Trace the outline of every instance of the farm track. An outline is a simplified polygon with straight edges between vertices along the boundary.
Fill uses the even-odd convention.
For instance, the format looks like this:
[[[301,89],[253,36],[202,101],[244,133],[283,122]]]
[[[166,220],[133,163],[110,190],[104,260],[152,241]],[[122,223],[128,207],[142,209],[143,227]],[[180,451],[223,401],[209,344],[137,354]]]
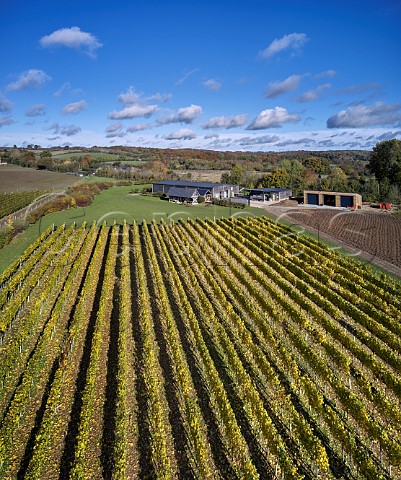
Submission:
[[[42,240],[52,247],[41,253],[40,245],[29,250],[1,279],[0,298],[4,297],[0,312],[3,318],[0,351],[3,366],[0,377],[0,404],[4,412],[0,425],[0,479],[140,478],[145,479],[317,479],[382,480],[401,479],[401,380],[398,369],[401,304],[396,294],[401,285],[390,277],[379,275],[313,240],[294,235],[289,229],[263,218],[146,225],[60,228],[46,233]],[[10,377],[7,371],[19,373]]]

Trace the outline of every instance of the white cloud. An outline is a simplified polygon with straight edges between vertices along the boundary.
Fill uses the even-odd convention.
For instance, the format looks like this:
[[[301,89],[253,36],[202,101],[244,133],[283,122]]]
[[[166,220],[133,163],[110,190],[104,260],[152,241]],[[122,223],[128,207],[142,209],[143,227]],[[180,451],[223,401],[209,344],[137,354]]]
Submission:
[[[263,58],[268,58],[286,49],[290,48],[298,52],[304,44],[308,41],[306,34],[302,33],[293,33],[291,34],[285,35],[279,39],[275,39],[267,48],[260,52],[260,56]]]
[[[231,145],[235,145],[235,143],[232,138],[228,137],[229,138],[218,138],[210,142],[209,143],[206,147],[209,149],[216,150],[228,150]]]
[[[183,83],[191,76],[195,73],[196,73],[201,69],[197,68],[195,68],[185,73],[180,79],[175,82],[175,85],[180,85]]]
[[[148,117],[158,109],[157,105],[132,105],[127,107],[120,111],[114,111],[108,114],[108,118],[113,119],[130,119],[140,117]]]
[[[389,140],[400,137],[401,135],[401,131],[397,131],[393,132],[394,131],[389,131],[382,134],[377,137],[377,141]]]
[[[152,125],[150,124],[136,124],[138,125],[134,125],[128,128],[127,127],[127,132],[132,133],[145,130],[152,128]]]
[[[90,33],[81,31],[79,27],[72,27],[70,28],[63,28],[55,31],[49,35],[43,36],[40,40],[41,46],[47,48],[64,46],[65,47],[79,50],[81,49],[89,56],[93,58],[97,49],[103,46],[102,45],[95,36]]]
[[[191,123],[197,117],[202,113],[202,107],[197,105],[192,104],[188,107],[182,108],[177,111],[176,120],[174,120],[178,122]]]
[[[202,83],[203,86],[213,91],[219,91],[222,85],[221,83],[213,79],[208,79]]]
[[[247,118],[247,114],[242,114],[231,117],[227,117],[223,116],[215,117],[210,118],[203,126],[204,129],[223,128],[229,129],[238,127],[243,126],[246,122]]]
[[[109,138],[119,137],[123,137],[127,134],[122,130],[123,126],[121,122],[115,122],[107,127],[105,131],[106,131],[106,137]]]
[[[0,113],[5,113],[10,111],[13,105],[13,103],[7,99],[1,94],[0,95]]]
[[[148,97],[148,100],[155,101],[161,103],[165,103],[171,100],[172,98],[172,94],[170,93],[163,94],[157,93]]]
[[[41,103],[33,105],[30,109],[29,108],[26,112],[26,116],[31,117],[37,116],[41,116],[46,114],[46,105]]]
[[[193,122],[202,112],[202,107],[197,105],[191,104],[189,107],[181,108],[174,114],[167,117],[163,119],[158,120],[158,124],[179,123],[186,123],[188,124]]]
[[[327,149],[331,149],[336,147],[336,143],[329,139],[325,139],[318,142],[315,144],[320,148]],[[356,143],[352,143],[355,147],[359,144]],[[349,143],[346,144],[349,145]]]
[[[326,78],[330,78],[334,77],[337,73],[336,71],[332,69],[328,69],[328,70],[323,71],[316,75],[315,74],[315,78],[319,79]]]
[[[281,151],[296,150],[323,151],[330,149],[338,150],[351,149],[371,150],[378,142],[384,139],[401,138],[401,128],[375,127],[367,127],[360,129],[326,129],[310,131],[306,130],[289,132],[277,130],[272,134],[262,133],[258,131],[243,133],[224,132],[217,136],[197,136],[191,139],[166,139],[160,135],[154,135],[154,132],[145,132],[141,135],[135,135],[135,145],[143,147],[168,148],[172,146],[179,148],[205,148],[220,151]],[[89,130],[83,130],[71,137],[56,135],[49,135],[49,132],[40,133],[33,131],[28,132],[24,129],[11,131],[8,127],[0,128],[0,146],[11,147],[15,145],[22,145],[26,142],[41,145],[47,148],[52,146],[65,145],[68,140],[74,144],[89,147],[96,145],[111,145],[122,140],[128,145],[132,143],[127,135],[123,140],[117,137],[107,138],[105,132],[101,133]],[[67,127],[60,127],[57,123],[57,129],[66,132]],[[124,133],[122,126],[120,132]]]
[[[86,109],[87,106],[85,101],[81,99],[81,101],[76,102],[65,105],[63,109],[62,110],[62,114],[76,114]]]
[[[383,102],[377,102],[371,105],[362,105],[364,104],[353,105],[341,111],[330,117],[327,121],[327,128],[356,128],[370,126],[388,125],[395,124],[401,120],[401,104],[387,104]]]
[[[168,140],[188,140],[196,138],[196,133],[189,129],[180,129],[171,133],[162,137],[165,139]]]
[[[379,84],[374,82],[369,82],[371,83],[367,83],[358,85],[352,85],[344,89],[340,90],[340,93],[353,94],[359,94],[372,92],[373,93],[378,93],[382,88],[383,87]]]
[[[108,114],[108,118],[115,119],[130,119],[140,117],[148,117],[154,113],[158,109],[158,105],[148,105],[148,99],[142,94],[135,91],[134,87],[130,86],[126,93],[122,93],[118,96],[118,100],[126,107],[120,111],[114,111]]]
[[[61,96],[62,95],[66,92],[70,90],[71,90],[71,85],[69,82],[65,82],[58,90],[53,93],[54,96],[57,97]]]
[[[57,123],[53,123],[51,127],[50,126],[48,130],[52,130],[54,135],[59,135],[57,134],[68,136],[73,136],[81,132],[83,130],[79,127],[74,125],[68,125],[62,126]]]
[[[288,139],[277,143],[276,146],[279,147],[287,147],[292,145],[303,146],[307,146],[315,144],[315,140],[310,138],[304,137],[303,138],[295,139]]]
[[[82,95],[83,94],[83,90],[79,88],[75,88],[74,90],[69,82],[65,82],[58,90],[53,93],[53,96],[58,97],[59,97],[67,93],[78,95]]]
[[[44,71],[36,69],[31,69],[24,72],[19,76],[18,80],[7,85],[7,90],[12,91],[18,91],[22,90],[26,88],[37,88],[43,85],[47,81],[51,80],[51,77],[47,75]]]
[[[80,127],[72,125],[68,125],[70,126],[65,126],[61,127],[60,132],[61,135],[72,136],[76,135],[77,134],[82,130]]]
[[[13,124],[14,123],[15,123],[11,116],[3,116],[5,117],[0,117],[0,127]]]
[[[238,143],[242,146],[259,145],[270,144],[279,141],[280,137],[276,135],[263,135],[265,136],[260,136],[244,137],[240,139]]]
[[[301,77],[300,75],[291,75],[291,76],[280,82],[279,81],[275,82],[269,82],[265,96],[267,98],[274,98],[282,94],[284,94],[294,90],[298,87]]]
[[[330,83],[326,83],[326,84],[321,85],[314,89],[305,92],[298,97],[298,101],[302,103],[307,102],[315,101],[319,99],[321,95],[326,89],[330,89],[332,85]]]
[[[127,91],[128,92],[122,93],[118,96],[118,100],[122,103],[127,106],[133,106],[131,105],[141,104],[145,103],[143,96],[135,91],[134,87],[130,86]]]
[[[249,130],[256,130],[270,128],[277,128],[281,127],[283,123],[294,122],[298,122],[300,119],[299,115],[291,114],[283,107],[276,106],[274,109],[267,109],[262,111],[253,121],[247,128]]]

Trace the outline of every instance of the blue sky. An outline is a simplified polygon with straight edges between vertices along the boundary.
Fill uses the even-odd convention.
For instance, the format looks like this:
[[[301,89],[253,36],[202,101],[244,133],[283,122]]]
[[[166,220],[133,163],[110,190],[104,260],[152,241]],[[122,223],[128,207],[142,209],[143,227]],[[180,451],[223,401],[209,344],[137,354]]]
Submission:
[[[1,0],[0,127],[0,146],[38,144],[44,147],[59,145],[81,146],[122,145],[169,148],[204,148],[216,150],[262,151],[353,149],[371,150],[378,141],[401,137],[401,1],[381,0],[338,0],[334,2],[303,0],[191,1],[67,0]]]

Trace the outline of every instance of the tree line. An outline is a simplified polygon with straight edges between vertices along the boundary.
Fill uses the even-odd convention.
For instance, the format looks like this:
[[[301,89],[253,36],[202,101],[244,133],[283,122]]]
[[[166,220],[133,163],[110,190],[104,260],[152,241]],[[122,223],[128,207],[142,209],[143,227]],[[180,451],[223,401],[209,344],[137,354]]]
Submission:
[[[262,187],[291,188],[295,195],[301,195],[304,189],[316,189],[338,191],[350,191],[362,194],[365,201],[375,202],[385,200],[395,203],[401,203],[401,140],[394,139],[378,142],[372,151],[350,150],[269,152],[246,152],[216,151],[197,149],[171,149],[119,146],[108,147],[74,148],[74,152],[80,151],[83,155],[72,154],[58,158],[54,153],[54,149],[24,148],[3,149],[0,153],[1,161],[20,165],[26,167],[41,168],[64,172],[76,172],[81,171],[107,177],[146,182],[168,179],[184,178],[182,172],[188,170],[187,179],[191,178],[191,170],[222,170],[221,182],[232,183],[251,188]],[[99,153],[113,155],[116,159],[100,158]]]
[[[335,164],[330,156],[316,155],[308,155],[301,158],[296,158],[289,156],[281,159],[272,170],[262,175],[250,171],[240,164],[236,164],[229,172],[222,174],[221,182],[239,184],[249,188],[259,187],[282,188],[290,188],[295,196],[301,195],[305,189],[361,193],[365,201],[375,202],[382,201],[388,201],[392,203],[401,203],[401,140],[394,139],[377,143],[367,160],[362,160],[348,157],[343,163]]]

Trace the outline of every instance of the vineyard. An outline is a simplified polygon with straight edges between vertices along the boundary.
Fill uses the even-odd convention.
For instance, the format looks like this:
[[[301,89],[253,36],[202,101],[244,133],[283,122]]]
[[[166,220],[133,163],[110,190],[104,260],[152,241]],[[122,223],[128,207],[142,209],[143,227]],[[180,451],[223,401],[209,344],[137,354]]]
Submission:
[[[0,277],[0,479],[258,479],[401,479],[401,301],[399,283],[351,260],[264,217],[250,219],[121,225],[50,227]]]
[[[25,207],[32,203],[35,199],[45,194],[47,191],[27,191],[25,192],[0,193],[0,218],[4,217],[19,210],[20,209]]]

